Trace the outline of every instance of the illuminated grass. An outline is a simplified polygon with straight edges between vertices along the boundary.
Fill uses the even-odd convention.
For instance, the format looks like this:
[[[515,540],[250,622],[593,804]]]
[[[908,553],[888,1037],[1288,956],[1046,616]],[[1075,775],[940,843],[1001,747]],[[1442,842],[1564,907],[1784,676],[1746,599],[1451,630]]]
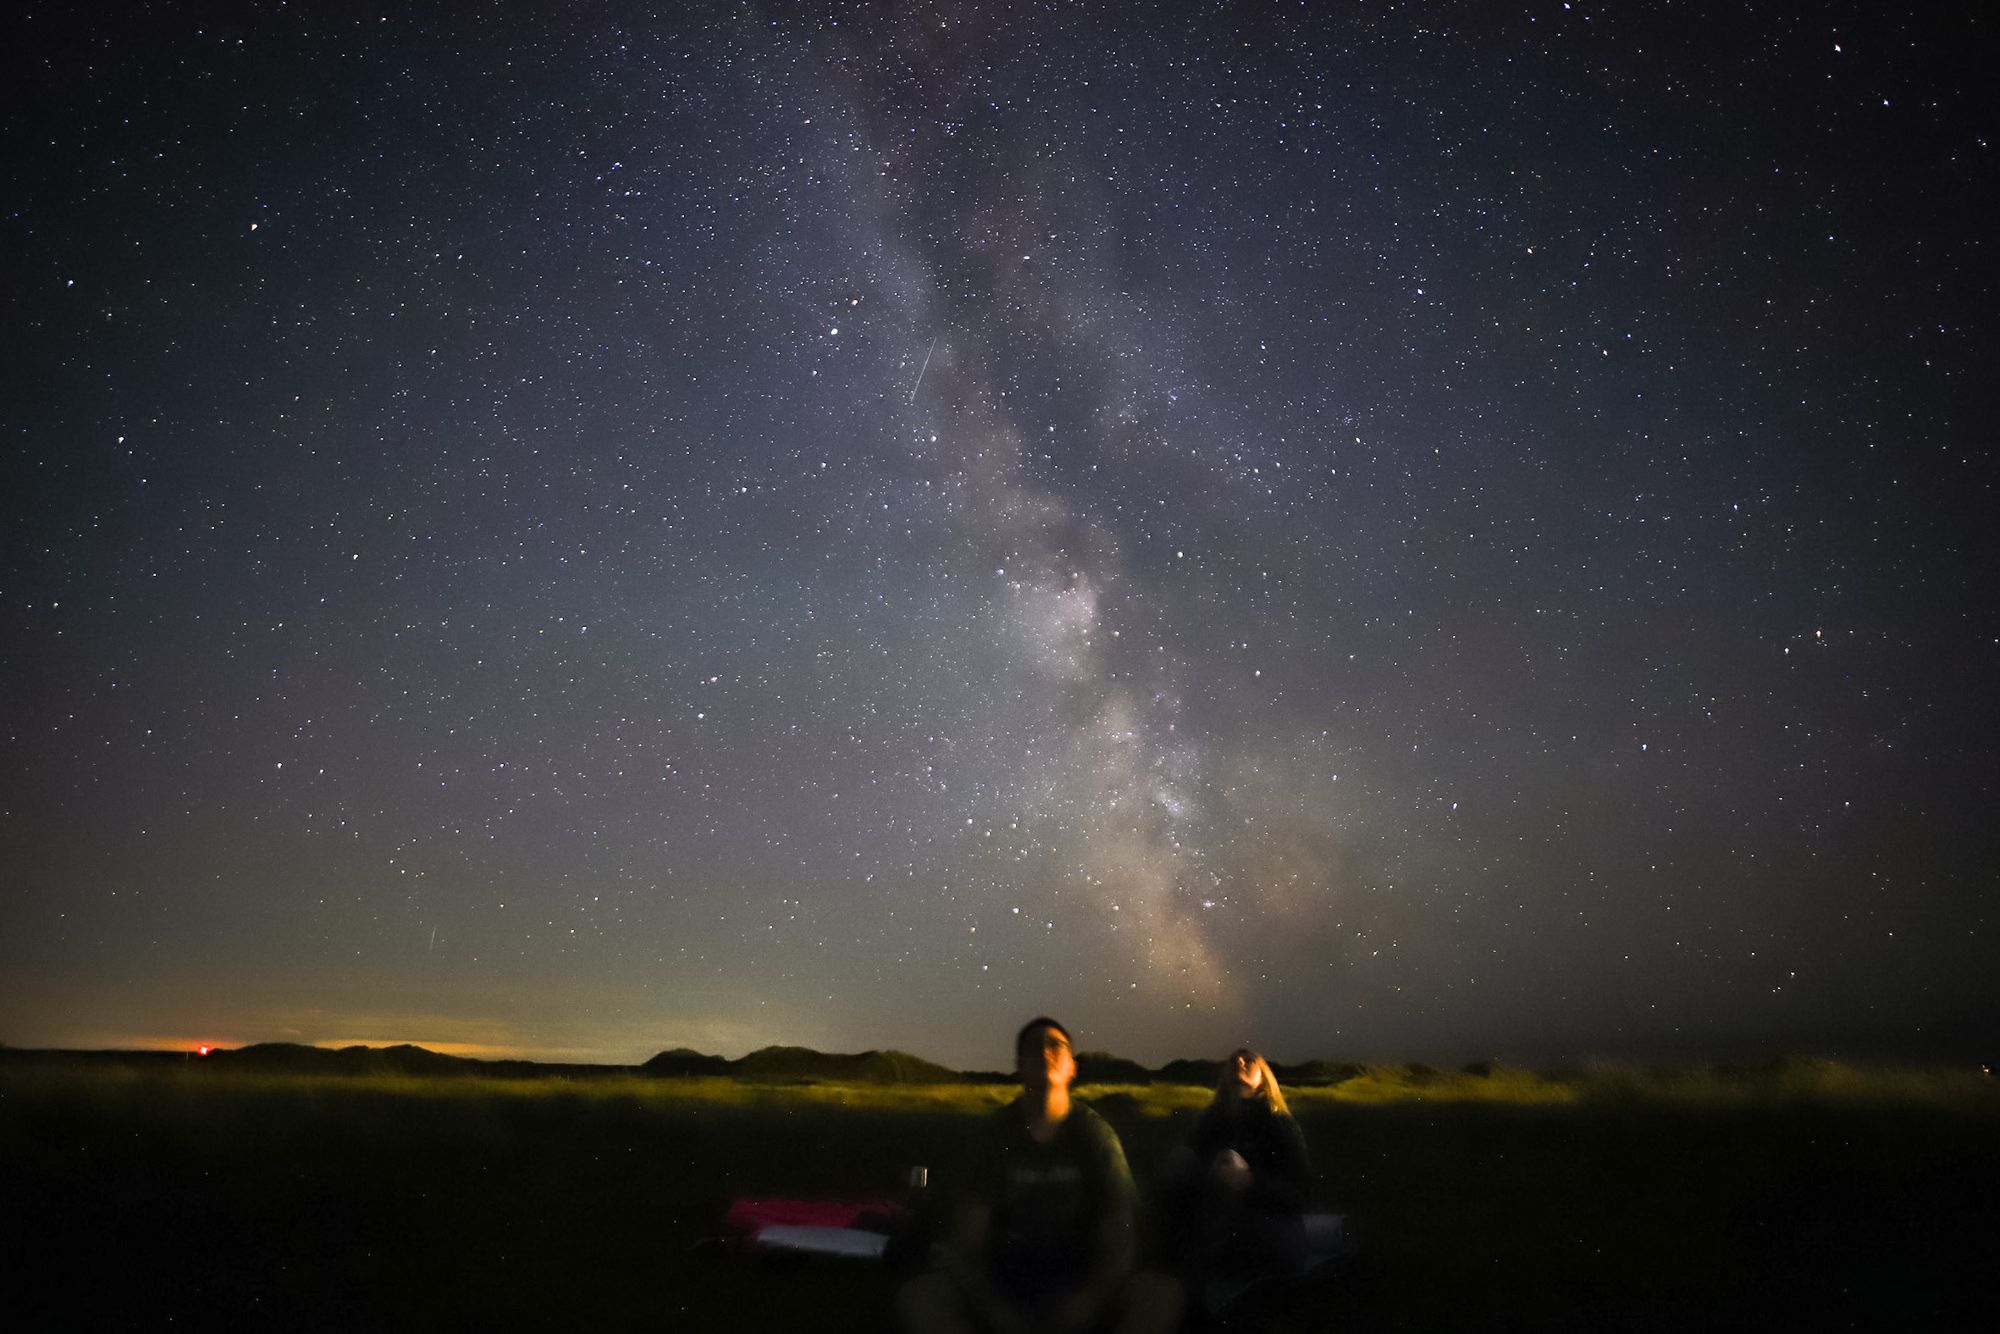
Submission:
[[[725,1076],[655,1077],[618,1073],[590,1077],[295,1073],[245,1070],[203,1065],[54,1064],[0,1066],[0,1087],[28,1100],[72,1097],[111,1107],[127,1103],[196,1104],[215,1096],[265,1095],[312,1103],[386,1097],[445,1102],[490,1101],[624,1103],[644,1108],[835,1109],[890,1112],[979,1114],[1007,1102],[1017,1090],[1009,1083],[753,1082]],[[1481,1074],[1399,1065],[1374,1065],[1334,1084],[1289,1086],[1285,1092],[1295,1110],[1423,1104],[1478,1104],[1552,1108],[1630,1104],[1720,1108],[1801,1103],[1905,1105],[2000,1111],[2000,1083],[1977,1068],[1867,1066],[1821,1059],[1792,1059],[1758,1068],[1597,1066],[1559,1077],[1503,1067]],[[1078,1085],[1079,1098],[1140,1117],[1167,1117],[1206,1105],[1211,1091],[1199,1086],[1161,1083]]]
[[[1329,1102],[1371,1105],[1406,1102],[1466,1102],[1544,1105],[1573,1104],[1581,1094],[1577,1085],[1519,1070],[1497,1070],[1490,1075],[1438,1074],[1406,1066],[1371,1066],[1358,1076],[1328,1087],[1308,1087],[1288,1090],[1287,1096],[1296,1107]]]
[[[1926,1067],[1868,1066],[1817,1058],[1791,1058],[1752,1069],[1705,1067],[1635,1068],[1597,1067],[1578,1079],[1577,1086],[1586,1097],[1601,1102],[1623,1101],[1721,1107],[1799,1103],[1923,1106],[1969,1110],[2000,1110],[2000,1082],[1976,1067]]]

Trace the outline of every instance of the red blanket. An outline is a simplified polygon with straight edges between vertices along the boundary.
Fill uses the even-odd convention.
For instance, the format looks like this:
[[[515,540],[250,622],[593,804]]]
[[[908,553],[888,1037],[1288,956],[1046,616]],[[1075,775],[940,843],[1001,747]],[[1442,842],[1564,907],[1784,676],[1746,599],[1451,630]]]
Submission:
[[[907,1220],[907,1210],[894,1200],[818,1200],[739,1198],[730,1203],[722,1229],[725,1240],[739,1247],[754,1245],[759,1232],[765,1227],[777,1225],[847,1228],[893,1235]]]

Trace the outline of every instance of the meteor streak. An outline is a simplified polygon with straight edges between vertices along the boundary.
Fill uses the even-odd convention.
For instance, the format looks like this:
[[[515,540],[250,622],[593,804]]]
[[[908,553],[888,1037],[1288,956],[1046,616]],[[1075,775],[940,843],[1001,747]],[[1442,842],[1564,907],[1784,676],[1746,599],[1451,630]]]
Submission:
[[[938,336],[934,335],[933,339],[916,382],[913,386],[909,402],[913,403],[921,384],[938,341]]]

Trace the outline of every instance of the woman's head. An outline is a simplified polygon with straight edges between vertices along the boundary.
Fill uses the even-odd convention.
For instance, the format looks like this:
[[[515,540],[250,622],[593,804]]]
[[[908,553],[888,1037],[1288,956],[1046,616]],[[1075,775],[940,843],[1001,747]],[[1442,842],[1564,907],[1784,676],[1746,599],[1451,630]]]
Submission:
[[[1275,1075],[1265,1058],[1249,1048],[1239,1048],[1222,1061],[1215,1099],[1219,1103],[1260,1102],[1273,1112],[1287,1112],[1288,1108]]]

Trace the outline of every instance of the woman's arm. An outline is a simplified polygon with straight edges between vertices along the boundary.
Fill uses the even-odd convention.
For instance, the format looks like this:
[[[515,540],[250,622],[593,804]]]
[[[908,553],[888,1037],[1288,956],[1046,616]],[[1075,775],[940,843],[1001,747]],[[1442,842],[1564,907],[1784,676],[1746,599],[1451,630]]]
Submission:
[[[1256,1132],[1260,1141],[1253,1160],[1254,1174],[1248,1197],[1258,1208],[1297,1211],[1304,1207],[1310,1182],[1310,1169],[1304,1136],[1295,1119],[1288,1114],[1272,1113],[1262,1121]]]

